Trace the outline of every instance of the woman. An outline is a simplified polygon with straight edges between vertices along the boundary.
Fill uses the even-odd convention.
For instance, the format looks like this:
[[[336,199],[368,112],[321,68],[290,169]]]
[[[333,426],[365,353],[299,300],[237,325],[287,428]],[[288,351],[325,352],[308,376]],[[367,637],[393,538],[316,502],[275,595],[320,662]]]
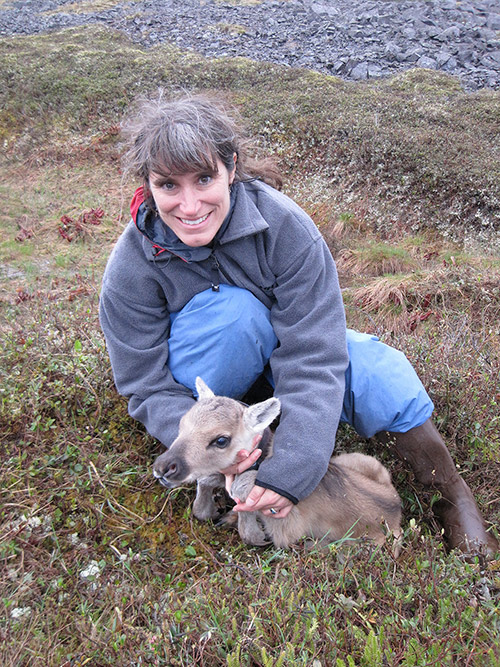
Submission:
[[[130,148],[127,154],[128,169],[143,181],[131,204],[132,219],[111,254],[103,280],[100,314],[118,390],[129,398],[129,412],[168,448],[176,436],[179,420],[195,399],[195,376],[200,375],[215,393],[240,398],[265,374],[282,404],[281,420],[275,435],[273,457],[260,465],[257,481],[245,504],[239,503],[235,511],[259,510],[278,518],[286,516],[293,504],[310,494],[326,471],[339,421],[349,422],[362,437],[378,436],[392,442],[398,454],[410,463],[419,481],[442,493],[437,507],[450,545],[468,552],[494,552],[498,544],[487,531],[470,491],[458,474],[442,439],[430,420],[434,406],[405,356],[368,335],[346,331],[344,311],[333,258],[312,220],[293,202],[277,190],[278,178],[269,165],[254,163],[246,156],[240,131],[229,115],[210,100],[198,96],[169,102],[161,98],[147,102],[129,124]],[[256,462],[258,450],[236,466],[240,472]]]

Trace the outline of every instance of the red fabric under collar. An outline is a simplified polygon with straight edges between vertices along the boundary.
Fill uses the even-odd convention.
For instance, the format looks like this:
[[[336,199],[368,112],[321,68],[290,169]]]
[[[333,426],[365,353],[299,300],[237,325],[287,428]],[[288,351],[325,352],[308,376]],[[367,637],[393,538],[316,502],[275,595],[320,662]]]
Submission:
[[[138,210],[140,206],[144,201],[144,187],[140,186],[135,192],[131,201],[130,207],[131,215],[135,223],[137,220],[137,216]]]

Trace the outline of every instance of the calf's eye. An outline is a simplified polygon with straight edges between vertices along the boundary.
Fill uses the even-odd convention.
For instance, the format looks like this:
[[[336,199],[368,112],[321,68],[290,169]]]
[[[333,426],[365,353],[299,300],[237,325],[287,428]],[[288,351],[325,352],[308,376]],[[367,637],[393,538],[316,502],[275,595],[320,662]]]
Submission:
[[[221,449],[225,448],[229,445],[231,440],[230,437],[223,436],[219,436],[210,442],[209,446],[213,446]]]

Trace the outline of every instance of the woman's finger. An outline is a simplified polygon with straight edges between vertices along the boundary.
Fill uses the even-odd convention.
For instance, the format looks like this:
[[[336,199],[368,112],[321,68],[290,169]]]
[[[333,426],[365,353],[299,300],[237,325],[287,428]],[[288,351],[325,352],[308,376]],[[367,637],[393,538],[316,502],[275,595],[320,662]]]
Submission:
[[[236,462],[220,471],[223,475],[233,475],[240,474],[252,466],[259,458],[262,452],[260,449],[255,449],[250,453],[245,450],[241,450],[238,452]]]

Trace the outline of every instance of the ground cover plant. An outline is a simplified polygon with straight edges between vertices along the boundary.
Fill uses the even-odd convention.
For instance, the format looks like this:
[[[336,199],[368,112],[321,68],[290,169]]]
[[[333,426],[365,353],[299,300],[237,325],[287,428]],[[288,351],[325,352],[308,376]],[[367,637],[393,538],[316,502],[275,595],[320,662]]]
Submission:
[[[324,554],[299,545],[288,552],[246,548],[236,534],[193,520],[189,508],[194,494],[189,487],[167,493],[151,477],[151,462],[162,448],[127,416],[126,402],[116,394],[97,317],[99,285],[107,255],[128,218],[128,200],[135,184],[123,182],[119,160],[119,122],[138,93],[150,93],[160,86],[217,92],[237,108],[257,140],[256,151],[273,153],[285,172],[285,189],[308,211],[323,232],[339,265],[349,325],[375,334],[407,352],[435,401],[438,424],[491,526],[499,526],[500,262],[498,247],[500,178],[498,92],[463,93],[455,80],[436,73],[415,70],[381,82],[354,85],[314,73],[239,60],[206,60],[165,47],[143,52],[121,36],[91,27],[43,36],[0,40],[0,132],[4,151],[1,159],[0,328],[2,342],[0,427],[2,504],[0,511],[0,661],[2,665],[260,665],[265,666],[500,665],[500,562],[468,562],[444,551],[430,507],[436,498],[419,493],[412,477],[393,457],[341,428],[338,449],[360,449],[383,457],[403,498],[405,541],[402,557],[395,563],[389,547],[372,551],[345,541]]]

